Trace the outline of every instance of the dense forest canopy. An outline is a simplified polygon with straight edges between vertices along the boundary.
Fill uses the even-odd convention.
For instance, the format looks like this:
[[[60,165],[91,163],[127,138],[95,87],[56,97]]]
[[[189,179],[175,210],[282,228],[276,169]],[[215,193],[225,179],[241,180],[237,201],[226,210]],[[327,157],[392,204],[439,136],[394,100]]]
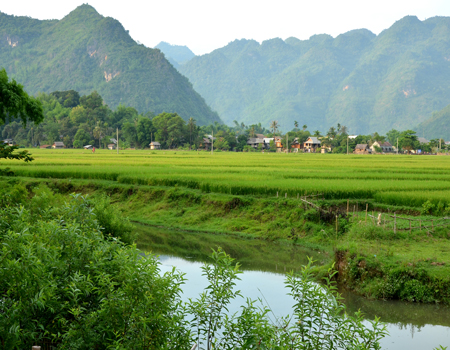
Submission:
[[[92,6],[82,5],[61,20],[42,21],[26,17],[17,17],[0,13],[0,66],[5,68],[9,76],[21,82],[29,93],[34,95],[40,92],[48,93],[55,91],[75,90],[83,94],[88,94],[94,90],[99,92],[109,106],[115,108],[121,104],[131,106],[141,113],[150,110],[157,114],[164,112],[177,113],[186,121],[192,117],[201,125],[220,122],[219,116],[211,110],[204,100],[193,88],[189,81],[172,66],[158,49],[148,48],[135,42],[119,22],[111,18],[100,16]]]

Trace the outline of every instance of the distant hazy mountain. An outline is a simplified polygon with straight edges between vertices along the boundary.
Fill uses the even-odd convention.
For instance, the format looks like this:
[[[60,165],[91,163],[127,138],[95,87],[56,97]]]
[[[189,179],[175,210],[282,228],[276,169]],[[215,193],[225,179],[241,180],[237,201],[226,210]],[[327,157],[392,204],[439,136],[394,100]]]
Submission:
[[[448,105],[441,110],[433,113],[431,117],[417,126],[414,130],[418,131],[417,132],[418,136],[423,136],[428,139],[438,138],[442,138],[447,141],[450,141],[450,105]]]
[[[164,53],[166,58],[177,68],[181,65],[184,64],[193,58],[196,55],[186,46],[172,45],[168,43],[164,42],[160,42],[155,48],[159,49]]]
[[[266,40],[261,44],[252,40],[237,40],[209,54],[195,57],[178,69],[186,76],[211,107],[219,113],[224,121],[229,124],[234,120],[246,123],[262,122],[265,127],[273,120],[277,120],[284,131],[294,127],[294,121],[308,125],[308,129],[326,131],[329,127],[338,123],[347,126],[352,133],[385,132],[392,128],[403,129],[411,128],[428,118],[433,111],[441,109],[450,103],[450,17],[436,17],[421,21],[416,17],[408,15],[377,36],[365,29],[351,31],[334,38],[328,35],[316,35],[307,40],[302,41],[295,38]]]
[[[58,90],[76,90],[83,94],[88,94],[95,90],[99,92],[109,106],[114,108],[121,103],[135,108],[142,112],[178,112],[183,119],[194,117],[200,125],[220,121],[218,114],[213,112],[184,76],[171,66],[160,51],[137,44],[118,21],[98,14],[94,8],[88,5],[82,5],[61,20],[42,21],[26,17],[16,17],[0,13],[0,68],[4,67],[9,75],[24,85],[28,92],[34,94],[40,91],[47,92]]]

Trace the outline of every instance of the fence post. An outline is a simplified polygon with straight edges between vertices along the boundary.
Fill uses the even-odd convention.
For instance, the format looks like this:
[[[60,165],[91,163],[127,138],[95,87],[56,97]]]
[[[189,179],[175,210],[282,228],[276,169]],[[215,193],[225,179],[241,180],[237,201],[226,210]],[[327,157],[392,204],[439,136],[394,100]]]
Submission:
[[[396,234],[396,213],[394,213],[394,234]]]
[[[336,240],[337,242],[338,228],[338,215],[336,215]]]
[[[368,207],[368,203],[366,203],[365,219],[365,222],[367,222],[367,217]]]
[[[287,198],[287,193],[285,193],[285,198]]]

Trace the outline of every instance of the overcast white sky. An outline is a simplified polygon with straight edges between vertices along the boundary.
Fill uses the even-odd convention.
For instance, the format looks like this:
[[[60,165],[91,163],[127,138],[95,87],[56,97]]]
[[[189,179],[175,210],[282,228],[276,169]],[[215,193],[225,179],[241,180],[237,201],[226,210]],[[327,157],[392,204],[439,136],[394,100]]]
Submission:
[[[102,15],[112,17],[120,21],[134,39],[149,47],[155,47],[161,40],[178,45],[186,45],[197,55],[207,53],[224,46],[235,39],[255,39],[259,42],[276,37],[285,39],[291,36],[307,40],[311,35],[326,33],[335,36],[353,29],[366,28],[377,34],[389,27],[397,20],[407,15],[415,15],[421,20],[435,16],[450,16],[450,0],[279,0],[273,1],[257,0],[140,0],[115,1],[111,0],[90,0],[89,3]],[[44,19],[60,19],[87,0],[16,0],[0,2],[0,11],[9,14]]]

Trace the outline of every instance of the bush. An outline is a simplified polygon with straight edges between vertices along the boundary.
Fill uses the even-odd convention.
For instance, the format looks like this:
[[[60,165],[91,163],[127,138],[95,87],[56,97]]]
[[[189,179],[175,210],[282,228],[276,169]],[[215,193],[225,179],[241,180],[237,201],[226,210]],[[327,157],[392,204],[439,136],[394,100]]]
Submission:
[[[160,276],[157,260],[150,256],[144,256],[134,247],[125,247],[121,243],[104,239],[89,203],[80,197],[76,197],[61,210],[63,217],[49,221],[41,220],[26,209],[1,209],[0,218],[9,222],[9,228],[1,224],[0,279],[0,343],[4,349],[22,349],[49,342],[61,349],[105,349],[113,347],[119,349],[146,349],[150,348],[181,349],[189,342],[189,331],[185,325],[184,316],[178,306],[182,277],[174,272]]]
[[[345,315],[345,307],[336,296],[336,288],[328,277],[324,286],[313,283],[311,274],[312,262],[303,267],[299,275],[287,274],[286,285],[295,302],[292,318],[282,318],[272,322],[267,315],[270,309],[256,309],[254,301],[247,300],[240,313],[229,315],[227,309],[230,302],[241,294],[233,288],[240,272],[239,266],[220,248],[212,254],[212,264],[205,264],[203,272],[210,284],[197,300],[191,300],[186,304],[181,304],[180,297],[183,276],[173,271],[160,276],[157,258],[143,254],[134,246],[126,246],[119,240],[105,239],[104,232],[117,235],[125,229],[120,223],[120,215],[105,196],[92,201],[80,195],[74,195],[64,205],[51,209],[54,199],[49,188],[41,187],[35,190],[34,205],[43,210],[44,215],[21,206],[0,208],[0,317],[0,344],[7,349],[29,348],[36,344],[49,344],[60,349],[191,349],[194,342],[209,349],[270,349],[277,348],[314,349],[325,348],[329,349],[350,348],[379,349],[378,342],[385,334],[385,328],[376,318],[367,329],[359,312],[353,317]],[[57,215],[48,216],[49,210],[58,210]]]
[[[104,195],[93,201],[93,211],[104,235],[119,238],[123,243],[132,244],[138,236],[134,231],[134,228],[127,218],[122,217],[122,214],[118,208],[111,204],[109,196]]]

